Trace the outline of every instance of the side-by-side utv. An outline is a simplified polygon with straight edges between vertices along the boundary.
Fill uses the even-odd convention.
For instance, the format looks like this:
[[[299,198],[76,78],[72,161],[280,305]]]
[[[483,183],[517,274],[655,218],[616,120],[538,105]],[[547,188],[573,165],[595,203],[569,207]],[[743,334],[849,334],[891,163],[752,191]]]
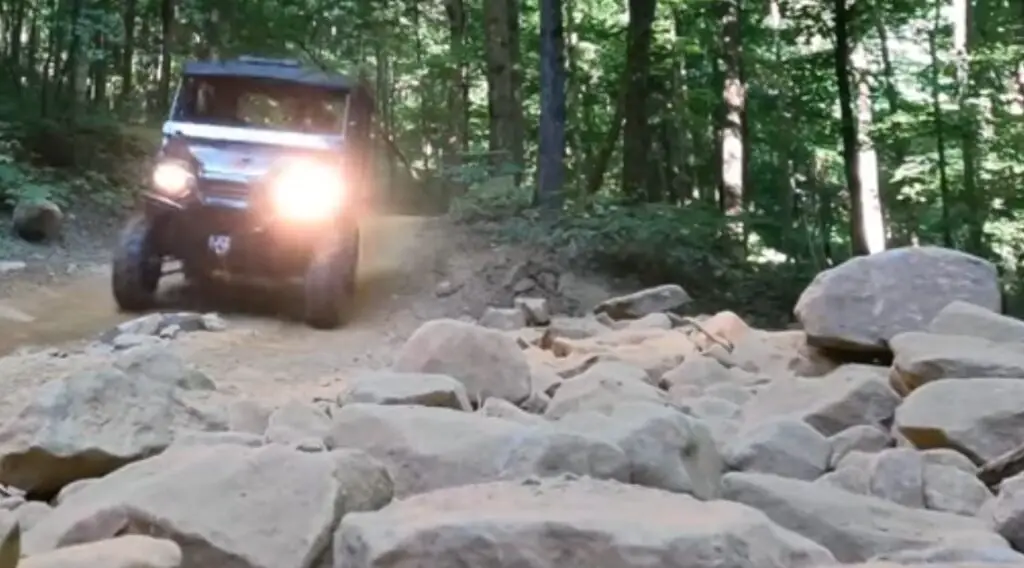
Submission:
[[[362,195],[371,179],[370,130],[375,105],[368,90],[352,78],[305,67],[297,61],[244,57],[237,60],[187,63],[167,121],[163,127],[163,141],[148,190],[143,194],[140,211],[125,226],[114,256],[112,286],[117,305],[124,311],[142,311],[153,307],[158,283],[163,275],[165,261],[178,259],[188,279],[203,283],[222,278],[278,282],[284,285],[302,281],[305,321],[313,327],[332,328],[341,324],[354,299],[360,238],[359,223]]]

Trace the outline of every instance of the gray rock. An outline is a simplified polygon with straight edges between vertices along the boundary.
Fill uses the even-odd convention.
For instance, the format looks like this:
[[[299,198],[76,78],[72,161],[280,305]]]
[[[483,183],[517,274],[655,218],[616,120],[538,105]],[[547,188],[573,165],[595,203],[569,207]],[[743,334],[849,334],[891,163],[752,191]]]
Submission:
[[[950,303],[937,314],[928,327],[927,331],[936,334],[977,337],[996,342],[1024,343],[1024,321],[1002,315],[985,307],[968,302],[958,300]]]
[[[909,508],[875,497],[857,495],[825,485],[765,474],[733,472],[723,476],[723,497],[761,510],[777,523],[828,548],[841,563],[863,562],[878,555],[900,551],[930,548],[943,541],[965,543],[980,547],[1009,548],[1005,540],[990,530],[979,520],[946,513]]]
[[[268,443],[276,443],[288,445],[296,445],[302,443],[307,443],[311,439],[323,441],[330,430],[331,424],[331,419],[316,406],[293,400],[287,402],[271,414],[265,434],[265,438]]]
[[[836,267],[820,272],[801,295],[793,312],[811,340],[816,345],[873,352],[886,352],[890,339],[902,332],[925,330],[940,311],[953,301],[962,300],[996,311],[1001,308],[1001,294],[996,267],[990,262],[962,252],[931,246],[898,248],[867,256],[855,257]]]
[[[592,435],[608,441],[622,449],[630,463],[630,481],[635,484],[671,491],[689,493],[703,499],[712,499],[718,496],[720,479],[724,469],[724,464],[708,428],[699,421],[671,408],[647,402],[623,402],[610,408],[604,413],[590,411],[571,414],[556,422],[557,426],[584,435]]]
[[[340,404],[363,403],[402,405],[416,405],[443,407],[468,411],[472,409],[465,385],[448,375],[425,373],[402,373],[390,371],[363,372],[352,378],[347,389],[339,398]]]
[[[342,560],[336,568],[367,568],[385,566],[397,558],[409,566],[453,566],[539,568],[570,567],[611,568],[719,568],[729,566],[757,568],[809,568],[834,562],[832,555],[819,546],[771,523],[762,513],[741,505],[722,501],[701,502],[689,496],[612,482],[584,478],[533,480],[464,486],[438,491],[395,502],[375,514],[347,514],[334,537],[335,557]]]
[[[894,354],[891,377],[894,385],[903,393],[909,392],[927,383],[943,379],[993,378],[1024,378],[1024,351],[1021,344],[999,343],[980,338],[916,332],[910,332],[896,335],[889,344]]]
[[[977,463],[987,462],[1019,446],[1024,428],[1024,379],[987,379],[945,380],[929,383],[917,389],[910,394],[896,412],[894,427],[918,448],[947,448],[959,450]]]
[[[673,284],[665,284],[660,286],[646,289],[627,295],[608,299],[594,307],[594,313],[605,313],[617,320],[628,319],[638,319],[653,313],[668,312],[680,307],[692,301],[688,293],[680,286]]]
[[[830,468],[835,468],[842,458],[852,451],[879,452],[893,445],[893,441],[890,435],[879,427],[871,425],[854,425],[830,437],[829,440],[833,450],[830,461]]]
[[[46,383],[36,391],[32,401],[0,430],[0,483],[7,483],[28,491],[51,495],[73,480],[104,475],[126,464],[160,452],[172,443],[176,429],[183,428],[198,430],[225,430],[227,425],[219,416],[211,415],[182,397],[183,391],[167,381],[155,380],[147,375],[129,375],[114,368],[95,372],[85,371]]]
[[[765,420],[783,416],[796,417],[805,421],[826,436],[831,436],[855,425],[878,425],[890,420],[901,400],[888,384],[886,368],[872,366],[852,364],[842,366],[820,378],[797,378],[776,380],[758,392],[743,408],[746,423],[753,426]]]
[[[980,511],[985,503],[993,497],[987,487],[974,475],[954,466],[929,463],[925,462],[923,471],[925,504],[929,509],[969,516],[976,516]]]
[[[77,491],[60,504],[57,513],[48,516],[26,534],[23,544],[28,555],[40,554],[73,542],[88,542],[111,538],[124,532],[142,532],[161,535],[184,544],[182,567],[216,566],[244,568],[308,568],[321,559],[331,566],[330,536],[343,514],[380,508],[392,499],[391,479],[383,466],[363,453],[354,451],[302,453],[277,444],[254,449],[235,445],[182,447],[125,467]]]
[[[503,419],[449,409],[417,406],[390,406],[366,404],[351,404],[335,412],[327,447],[361,449],[385,463],[394,478],[396,496],[401,497],[451,486],[538,475],[555,475],[566,472],[602,478],[629,480],[629,460],[621,449],[595,435],[582,435],[557,429],[548,425],[531,426]]]
[[[426,322],[417,329],[399,351],[393,366],[393,371],[450,375],[464,384],[471,401],[481,401],[492,395],[518,404],[531,394],[531,371],[527,360],[514,339],[498,331],[454,320],[443,319]]]
[[[805,480],[813,480],[825,473],[831,452],[831,447],[826,437],[804,422],[795,418],[780,418],[762,423],[756,428],[741,431],[732,443],[727,446],[724,454],[727,465],[734,470],[768,473]]]

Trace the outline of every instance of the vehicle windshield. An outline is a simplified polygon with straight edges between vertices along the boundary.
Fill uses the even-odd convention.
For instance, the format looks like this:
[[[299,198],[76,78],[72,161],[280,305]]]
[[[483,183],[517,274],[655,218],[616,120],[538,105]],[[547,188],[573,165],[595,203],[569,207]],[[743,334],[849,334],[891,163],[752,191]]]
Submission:
[[[344,131],[347,96],[344,92],[276,81],[214,77],[190,77],[183,84],[175,112],[174,120],[206,124],[316,134],[338,134]]]

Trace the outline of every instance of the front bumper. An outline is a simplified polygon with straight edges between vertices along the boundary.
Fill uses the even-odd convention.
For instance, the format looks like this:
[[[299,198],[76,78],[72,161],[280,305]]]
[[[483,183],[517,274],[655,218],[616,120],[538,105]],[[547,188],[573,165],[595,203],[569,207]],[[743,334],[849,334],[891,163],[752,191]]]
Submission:
[[[156,244],[164,255],[180,259],[193,269],[268,276],[291,275],[304,271],[317,247],[338,232],[342,222],[333,218],[317,223],[298,224],[275,218],[261,200],[257,187],[245,194],[238,188],[234,192],[214,191],[214,184],[205,184],[180,201],[152,192],[145,194],[143,206],[148,217],[154,220]]]

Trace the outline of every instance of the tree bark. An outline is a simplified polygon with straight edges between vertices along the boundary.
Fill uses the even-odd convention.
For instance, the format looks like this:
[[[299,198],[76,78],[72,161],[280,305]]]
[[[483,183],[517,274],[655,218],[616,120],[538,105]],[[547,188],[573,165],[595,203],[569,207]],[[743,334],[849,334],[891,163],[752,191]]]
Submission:
[[[632,200],[639,201],[645,198],[649,201],[657,200],[657,188],[646,178],[649,169],[648,156],[651,145],[651,133],[648,126],[648,99],[650,72],[650,48],[652,40],[652,30],[657,0],[629,0],[629,22],[627,33],[626,76],[624,110],[622,186],[623,193]]]
[[[854,52],[853,63],[857,73],[858,96],[857,100],[858,176],[861,194],[861,217],[857,222],[861,223],[869,254],[873,254],[885,250],[886,244],[886,234],[883,217],[879,180],[878,159],[870,133],[873,126],[873,113],[871,91],[867,79],[867,60],[861,45]]]
[[[867,255],[870,251],[862,222],[863,216],[863,195],[859,173],[858,137],[856,120],[853,109],[853,96],[850,77],[850,40],[848,32],[849,14],[846,0],[833,0],[834,63],[841,115],[841,131],[845,174],[851,209],[849,233],[853,255]]]
[[[720,207],[727,215],[734,216],[742,213],[744,204],[744,120],[746,97],[746,90],[742,77],[742,64],[741,11],[740,0],[719,0],[720,4],[722,28],[723,110],[719,133],[721,141],[721,176],[719,192]]]
[[[540,85],[541,97],[537,197],[537,204],[552,217],[562,208],[563,191],[565,144],[566,102],[565,87],[566,77],[564,57],[564,35],[561,0],[541,0],[540,11]]]

